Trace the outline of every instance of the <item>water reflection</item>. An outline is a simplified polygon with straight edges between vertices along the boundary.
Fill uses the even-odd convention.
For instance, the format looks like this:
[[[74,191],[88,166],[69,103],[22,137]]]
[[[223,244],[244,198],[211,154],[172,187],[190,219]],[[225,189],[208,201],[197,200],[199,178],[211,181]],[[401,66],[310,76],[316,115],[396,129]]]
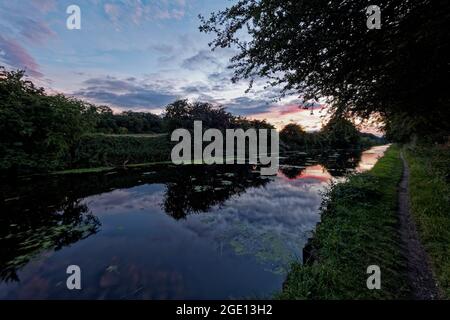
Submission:
[[[244,297],[267,297],[280,288],[290,261],[300,259],[303,246],[320,218],[318,210],[321,201],[320,192],[332,179],[338,179],[350,171],[362,170],[366,164],[357,164],[361,155],[356,152],[338,152],[327,155],[299,153],[290,154],[283,158],[278,177],[263,177],[251,166],[158,166],[142,169],[113,171],[109,173],[22,179],[0,187],[3,196],[0,207],[2,213],[0,228],[0,299],[30,298],[163,299],[233,298]],[[83,276],[83,290],[75,292],[65,289],[66,267],[74,263],[81,267]],[[379,154],[384,150],[378,149],[372,152]],[[366,156],[372,162],[373,156]]]
[[[386,145],[382,146],[376,146],[372,148],[369,150],[365,151],[361,154],[361,158],[356,168],[355,169],[356,172],[361,172],[369,170],[375,165],[378,160],[384,153],[390,145]]]
[[[1,241],[0,254],[0,278],[5,281],[19,281],[17,271],[42,252],[49,250],[59,250],[64,247],[83,239],[97,232],[100,225],[98,218],[91,214],[88,206],[81,204],[79,200],[66,198],[57,204],[52,204],[40,201],[36,202],[29,202],[27,205],[18,201],[14,201],[17,205],[14,211],[7,210],[8,205],[2,206],[1,210],[2,214],[0,228],[0,237]]]
[[[256,187],[264,185],[269,181],[266,177],[262,177],[253,167],[245,166],[192,166],[188,171],[184,170],[180,171],[174,178],[174,179],[166,184],[167,188],[165,193],[164,208],[165,212],[176,219],[185,218],[187,214],[205,212],[212,206],[217,205],[222,203],[233,195],[238,195],[245,191],[248,187]]]

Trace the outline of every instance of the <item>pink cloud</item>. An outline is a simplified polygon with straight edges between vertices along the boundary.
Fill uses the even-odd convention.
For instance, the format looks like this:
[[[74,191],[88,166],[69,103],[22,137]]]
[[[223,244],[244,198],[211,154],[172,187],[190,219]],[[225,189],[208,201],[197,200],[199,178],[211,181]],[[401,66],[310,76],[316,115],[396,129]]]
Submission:
[[[279,109],[278,112],[280,116],[291,114],[307,111],[316,110],[321,110],[325,108],[326,106],[322,104],[315,102],[311,103],[292,103],[284,105],[277,107]]]
[[[107,4],[104,5],[104,10],[107,15],[110,19],[112,21],[116,23],[120,14],[120,10],[118,6],[116,5],[107,3]]]
[[[40,11],[44,13],[46,13],[52,11],[56,9],[56,0],[32,0],[33,6],[34,6]]]
[[[39,78],[43,76],[43,74],[39,72],[39,66],[33,57],[16,41],[11,39],[7,39],[0,35],[0,59],[10,66],[14,68],[26,69],[28,75]]]
[[[279,111],[280,116],[281,115],[285,115],[288,114],[301,112],[305,110],[303,109],[301,109],[299,105],[295,104],[290,104],[292,105],[286,105],[281,107]]]
[[[21,35],[30,41],[37,44],[42,44],[48,39],[56,36],[56,33],[48,27],[46,23],[42,21],[37,21],[30,18],[23,18],[20,23],[21,23]]]

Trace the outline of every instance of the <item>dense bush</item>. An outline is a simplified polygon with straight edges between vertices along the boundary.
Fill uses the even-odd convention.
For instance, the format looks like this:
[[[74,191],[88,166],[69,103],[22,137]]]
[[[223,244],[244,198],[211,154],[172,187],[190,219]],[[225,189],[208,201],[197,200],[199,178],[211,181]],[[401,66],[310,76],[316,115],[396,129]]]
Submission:
[[[75,149],[74,156],[72,160],[71,167],[82,168],[90,167],[113,166],[119,166],[129,164],[145,163],[170,160],[170,153],[171,145],[166,135],[158,135],[153,137],[143,136],[90,134],[91,135],[82,136]]]
[[[163,119],[159,116],[148,112],[141,112],[125,111],[121,113],[115,114],[113,112],[108,106],[101,106],[97,108],[96,129],[98,132],[118,134],[131,133],[135,134],[146,133],[160,133],[164,131],[165,127]]]
[[[24,79],[24,72],[9,72],[0,66],[0,171],[18,172],[45,171],[64,167],[68,158],[73,151],[72,146],[84,134],[92,130],[94,126],[94,116],[95,110],[93,106],[78,100],[59,95],[50,96],[45,94],[44,89],[35,87],[32,82]]]

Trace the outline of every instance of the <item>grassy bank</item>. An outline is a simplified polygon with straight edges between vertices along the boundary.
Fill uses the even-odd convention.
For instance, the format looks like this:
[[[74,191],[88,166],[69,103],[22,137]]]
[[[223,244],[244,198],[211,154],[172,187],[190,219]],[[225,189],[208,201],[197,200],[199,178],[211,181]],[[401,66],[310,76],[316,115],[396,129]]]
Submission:
[[[416,223],[421,241],[430,258],[435,277],[438,282],[442,293],[447,299],[450,298],[450,189],[449,185],[450,179],[450,151],[448,147],[439,147],[424,147],[406,148],[405,154],[410,167],[410,189],[411,209],[413,217]]]
[[[400,237],[397,230],[397,187],[401,178],[402,168],[398,147],[392,146],[371,171],[350,177],[347,182],[336,185],[325,194],[322,210],[322,222],[318,225],[311,243],[311,259],[304,264],[294,263],[287,278],[284,287],[278,298],[285,299],[391,299],[407,297],[408,291],[404,269],[405,263],[400,251]],[[369,265],[378,265],[381,270],[381,290],[368,290],[366,284],[368,276],[366,272]]]
[[[100,168],[108,168],[127,165],[165,161],[170,159],[170,155],[171,145],[167,135],[114,135],[96,134],[83,136],[76,148],[72,160],[71,169]]]

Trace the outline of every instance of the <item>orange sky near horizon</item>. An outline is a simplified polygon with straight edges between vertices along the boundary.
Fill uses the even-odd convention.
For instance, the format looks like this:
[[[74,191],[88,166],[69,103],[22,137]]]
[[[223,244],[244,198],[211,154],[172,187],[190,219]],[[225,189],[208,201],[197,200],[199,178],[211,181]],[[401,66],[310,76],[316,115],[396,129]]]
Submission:
[[[328,108],[324,105],[320,108],[315,108],[313,111],[302,109],[296,104],[292,104],[280,108],[280,106],[275,106],[267,112],[248,116],[248,118],[258,120],[265,120],[274,125],[278,131],[288,124],[293,123],[300,125],[308,132],[320,130],[327,122],[330,116]],[[358,126],[360,131],[374,134],[382,137],[383,133],[379,126],[372,123],[366,123],[360,124],[361,121],[355,121]]]

